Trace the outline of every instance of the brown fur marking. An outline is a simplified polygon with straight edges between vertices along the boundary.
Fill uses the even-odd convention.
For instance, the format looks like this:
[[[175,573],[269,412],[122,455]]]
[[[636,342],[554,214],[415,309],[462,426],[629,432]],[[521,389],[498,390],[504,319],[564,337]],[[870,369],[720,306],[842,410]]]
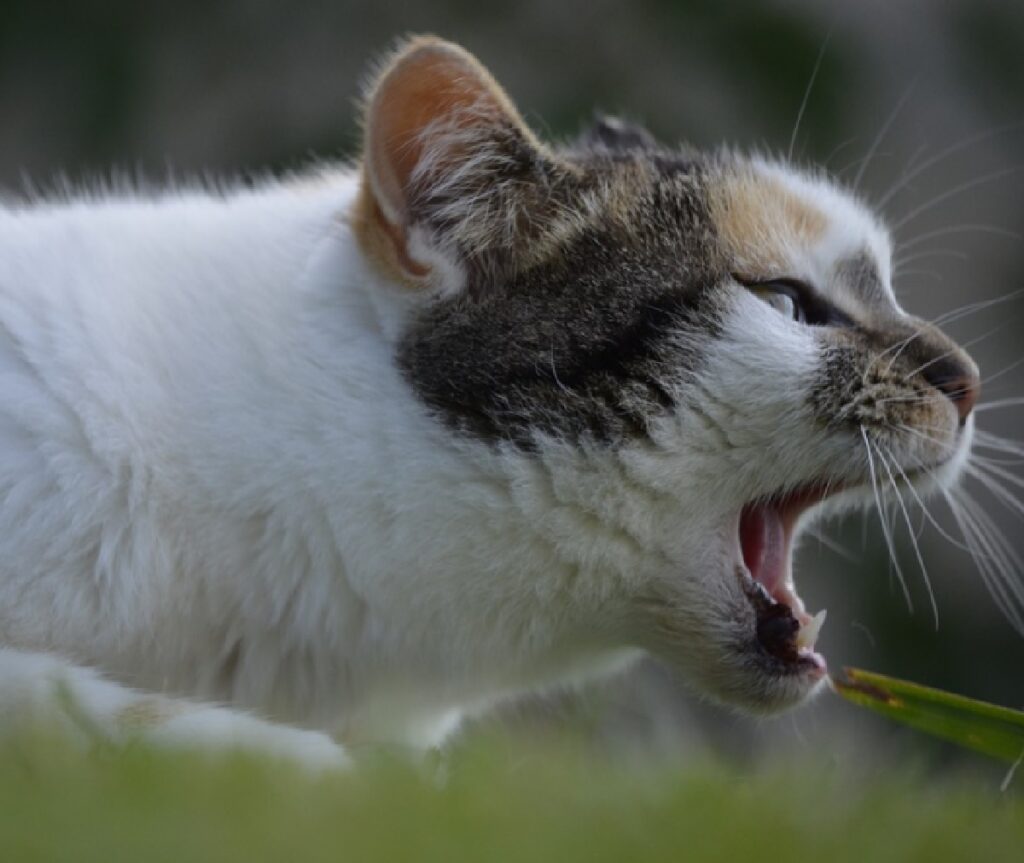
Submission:
[[[715,182],[708,184],[712,217],[728,255],[752,277],[783,277],[789,264],[786,251],[795,245],[808,246],[820,240],[828,225],[826,215],[790,191],[778,180],[746,168],[733,171],[727,168]]]

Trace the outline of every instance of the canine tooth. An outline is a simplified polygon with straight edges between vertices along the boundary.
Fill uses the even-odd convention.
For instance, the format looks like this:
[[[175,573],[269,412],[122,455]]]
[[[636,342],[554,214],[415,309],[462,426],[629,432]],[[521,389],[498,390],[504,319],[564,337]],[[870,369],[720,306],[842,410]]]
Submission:
[[[799,648],[806,648],[811,649],[814,647],[822,626],[827,616],[827,611],[823,608],[806,624],[801,627],[796,639],[796,646]]]

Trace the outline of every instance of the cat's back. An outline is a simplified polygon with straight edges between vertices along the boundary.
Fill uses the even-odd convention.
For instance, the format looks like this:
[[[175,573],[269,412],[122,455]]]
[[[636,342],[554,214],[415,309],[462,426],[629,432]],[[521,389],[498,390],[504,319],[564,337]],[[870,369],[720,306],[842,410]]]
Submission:
[[[276,275],[280,266],[293,262],[290,255],[306,255],[310,238],[330,225],[330,217],[348,199],[353,179],[344,171],[323,172],[285,182],[272,181],[254,186],[100,190],[37,200],[0,200],[0,298],[9,303],[17,299],[40,306],[82,294],[80,311],[86,312],[130,297],[135,304],[160,294],[164,285],[179,295],[195,294],[207,287],[216,274],[220,282],[231,281],[233,273],[266,272]]]
[[[350,180],[340,174],[294,183],[272,183],[252,189],[87,194],[64,199],[0,204],[0,634],[7,644],[54,650],[64,641],[86,643],[90,635],[69,630],[98,620],[133,619],[144,628],[161,578],[155,569],[178,567],[159,544],[173,533],[165,491],[176,482],[175,471],[198,428],[214,413],[199,401],[245,390],[243,376],[258,373],[261,345],[272,351],[274,330],[281,328],[288,300],[316,247],[335,227]],[[102,606],[114,597],[127,605],[123,614],[106,614]],[[112,580],[122,582],[118,591],[104,589]]]

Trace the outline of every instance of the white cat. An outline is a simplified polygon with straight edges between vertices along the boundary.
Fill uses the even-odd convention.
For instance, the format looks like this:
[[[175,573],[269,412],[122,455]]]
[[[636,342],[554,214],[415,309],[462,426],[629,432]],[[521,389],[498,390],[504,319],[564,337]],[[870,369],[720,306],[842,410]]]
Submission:
[[[251,745],[321,765],[343,762],[347,744],[387,740],[431,746],[457,725],[459,716],[508,694],[608,671],[649,650],[679,669],[701,693],[760,712],[798,704],[821,686],[826,666],[813,647],[819,620],[804,612],[789,571],[794,534],[821,510],[872,502],[872,479],[924,489],[954,482],[970,448],[978,370],[945,336],[899,309],[890,287],[890,240],[879,221],[832,181],[764,158],[661,148],[642,130],[607,121],[570,147],[552,148],[536,140],[490,75],[459,47],[426,37],[401,46],[368,92],[362,165],[227,191],[199,189],[6,204],[0,222],[0,714],[83,718],[105,734],[195,745]]]

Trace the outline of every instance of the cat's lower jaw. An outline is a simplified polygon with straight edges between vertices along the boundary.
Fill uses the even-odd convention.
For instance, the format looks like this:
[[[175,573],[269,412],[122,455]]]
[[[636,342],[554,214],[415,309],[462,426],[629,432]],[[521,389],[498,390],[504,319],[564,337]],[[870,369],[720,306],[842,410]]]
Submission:
[[[808,614],[794,584],[792,555],[801,526],[823,512],[840,511],[852,505],[877,503],[872,476],[807,482],[793,490],[757,497],[744,506],[726,526],[725,537],[733,537],[727,560],[750,607],[750,612],[736,613],[707,627],[712,632],[734,631],[732,646],[717,645],[722,671],[712,686],[721,698],[749,710],[768,712],[796,705],[818,691],[827,675],[826,659],[814,650],[825,613]],[[932,464],[912,463],[901,469],[904,484],[913,484],[915,498],[954,484],[963,469],[973,435],[973,417],[961,427],[953,429],[940,457]]]

